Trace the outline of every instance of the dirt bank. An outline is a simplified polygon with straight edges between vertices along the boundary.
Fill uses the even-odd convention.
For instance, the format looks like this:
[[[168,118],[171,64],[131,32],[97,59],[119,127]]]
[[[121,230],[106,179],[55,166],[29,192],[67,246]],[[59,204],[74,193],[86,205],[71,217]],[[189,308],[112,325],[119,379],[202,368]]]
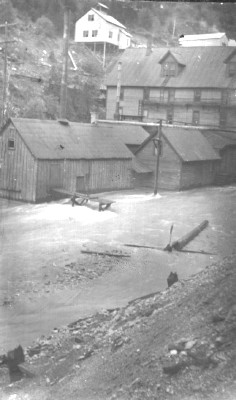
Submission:
[[[5,399],[46,400],[67,398],[93,400],[118,399],[132,399],[197,399],[234,400],[236,395],[236,388],[234,383],[236,376],[236,295],[235,291],[236,277],[236,254],[222,262],[212,265],[189,279],[180,281],[169,289],[131,302],[124,308],[100,312],[89,318],[82,319],[62,328],[54,329],[49,337],[40,337],[30,348],[25,349],[26,359],[25,367],[36,375],[32,378],[24,376],[22,380],[9,386],[9,377],[6,369],[1,368],[1,398]]]

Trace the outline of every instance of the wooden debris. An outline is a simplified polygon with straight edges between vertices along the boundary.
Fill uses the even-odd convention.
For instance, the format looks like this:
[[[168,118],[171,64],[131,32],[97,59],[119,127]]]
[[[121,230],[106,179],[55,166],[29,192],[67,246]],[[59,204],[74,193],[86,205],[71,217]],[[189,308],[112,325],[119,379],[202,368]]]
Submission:
[[[93,254],[105,256],[116,257],[130,257],[130,255],[129,254],[117,253],[104,252],[93,250],[81,250],[81,253],[89,254]]]
[[[166,246],[164,250],[167,251],[172,251],[173,247],[176,250],[180,251],[184,247],[198,235],[202,231],[208,226],[209,222],[210,221],[204,220],[204,221],[191,231],[187,234],[178,240],[173,242],[171,246],[170,243]]]

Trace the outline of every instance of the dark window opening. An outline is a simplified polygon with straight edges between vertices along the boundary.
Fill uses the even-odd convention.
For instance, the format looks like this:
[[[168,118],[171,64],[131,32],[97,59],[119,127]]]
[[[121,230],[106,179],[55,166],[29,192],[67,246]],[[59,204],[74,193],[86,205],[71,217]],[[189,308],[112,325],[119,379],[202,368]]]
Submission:
[[[121,88],[120,91],[120,100],[123,101],[124,99],[124,88]]]
[[[168,92],[168,102],[173,102],[175,98],[175,90],[173,89],[169,89]]]
[[[176,74],[176,63],[172,62],[167,62],[162,65],[162,75],[165,76],[175,76]]]
[[[89,32],[87,31],[83,31],[83,37],[88,37],[89,36]]]
[[[236,62],[230,62],[228,65],[228,74],[231,78],[231,76],[235,76],[236,74]]]
[[[144,88],[143,91],[143,99],[145,100],[149,100],[150,98],[150,89],[148,88]]]
[[[201,90],[200,89],[196,89],[195,91],[194,89],[194,100],[195,102],[199,102],[201,99]]]
[[[94,21],[94,16],[95,15],[92,14],[88,15],[88,21]]]
[[[98,31],[97,30],[93,30],[92,33],[92,37],[96,37],[98,35]]]
[[[109,31],[109,38],[112,38],[113,36],[113,32],[111,31]]]
[[[200,119],[200,112],[198,111],[193,111],[193,119],[192,121],[193,125],[199,125]]]
[[[228,102],[228,91],[226,90],[222,90],[221,95],[221,100],[222,104],[227,104]]]
[[[173,113],[173,108],[168,108],[167,111],[167,123],[169,124],[173,124],[173,117],[174,111]]]
[[[11,150],[15,149],[15,140],[13,139],[9,139],[8,142],[8,149],[12,149]]]
[[[227,111],[224,109],[223,108],[220,112],[220,122],[219,120],[220,124],[220,127],[224,127],[226,126],[227,116]]]

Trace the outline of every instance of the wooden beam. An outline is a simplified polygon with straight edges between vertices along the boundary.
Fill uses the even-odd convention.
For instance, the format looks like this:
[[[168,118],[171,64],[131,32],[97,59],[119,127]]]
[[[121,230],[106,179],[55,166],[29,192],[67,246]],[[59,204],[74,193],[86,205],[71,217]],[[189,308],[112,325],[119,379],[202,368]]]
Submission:
[[[174,242],[173,243],[171,247],[177,250],[181,250],[184,247],[198,235],[202,231],[208,226],[209,222],[210,221],[205,220],[195,228],[192,230],[187,234],[178,240]]]

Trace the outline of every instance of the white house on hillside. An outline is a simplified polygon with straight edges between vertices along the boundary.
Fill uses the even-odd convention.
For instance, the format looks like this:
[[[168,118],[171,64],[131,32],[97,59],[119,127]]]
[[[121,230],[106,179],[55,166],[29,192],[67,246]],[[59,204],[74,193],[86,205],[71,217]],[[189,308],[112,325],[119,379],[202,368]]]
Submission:
[[[114,18],[107,14],[108,7],[100,3],[99,2],[97,7],[93,8],[77,21],[75,25],[75,42],[84,43],[95,50],[102,46],[103,47],[115,47],[121,50],[125,49],[130,47],[131,39],[132,36],[127,32],[126,27]]]
[[[225,33],[224,32],[222,33],[215,33],[205,34],[187,35],[183,35],[183,36],[179,38],[179,45],[183,47],[214,46],[228,46],[228,39]]]

